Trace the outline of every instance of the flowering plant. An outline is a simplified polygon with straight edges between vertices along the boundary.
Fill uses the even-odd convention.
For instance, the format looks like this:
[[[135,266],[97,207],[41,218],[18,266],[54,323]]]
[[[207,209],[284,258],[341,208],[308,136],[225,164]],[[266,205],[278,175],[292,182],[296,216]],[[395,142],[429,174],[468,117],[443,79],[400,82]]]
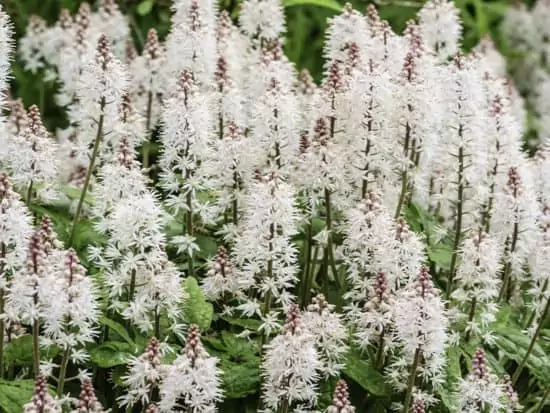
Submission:
[[[53,25],[34,15],[16,45],[10,16],[0,5],[0,91],[0,164],[0,267],[0,410],[10,413],[84,412],[311,412],[346,413],[374,411],[498,413],[519,411],[542,412],[550,402],[549,187],[546,183],[550,141],[541,128],[541,146],[533,158],[523,148],[526,103],[506,73],[506,61],[488,39],[466,52],[464,29],[456,4],[446,0],[427,1],[399,35],[371,3],[363,14],[348,3],[329,20],[324,48],[325,70],[319,85],[284,54],[285,14],[280,0],[244,0],[236,21],[211,0],[172,0],[169,32],[164,39],[151,27],[139,52],[134,43],[130,19],[114,0],[101,0],[96,8],[83,2],[75,15],[64,9]],[[55,103],[67,116],[66,126],[49,132],[38,105],[28,107],[8,89],[12,58],[56,87]],[[549,12],[548,2],[541,1],[541,10]]]

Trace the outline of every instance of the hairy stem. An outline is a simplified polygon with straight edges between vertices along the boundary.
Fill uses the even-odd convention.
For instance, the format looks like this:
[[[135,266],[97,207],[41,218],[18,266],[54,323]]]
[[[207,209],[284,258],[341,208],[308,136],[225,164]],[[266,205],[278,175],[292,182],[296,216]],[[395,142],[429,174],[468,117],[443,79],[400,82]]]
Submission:
[[[5,293],[4,289],[0,289],[0,379],[2,379],[4,375],[4,342],[5,328],[5,324],[3,316],[5,301]],[[1,242],[0,255],[1,258],[0,263],[0,279],[7,276],[4,273],[4,260],[6,256],[6,244]]]
[[[187,211],[186,212],[186,232],[188,236],[193,236],[193,220],[192,199],[192,195],[190,191],[189,191],[186,196]],[[188,269],[189,275],[194,276],[194,265],[193,256],[189,253],[188,262]]]
[[[516,369],[512,377],[512,384],[515,385],[535,345],[547,315],[550,309],[550,298],[548,298],[546,305],[540,317],[539,322],[530,343],[525,355]]]
[[[408,413],[411,402],[412,396],[412,392],[416,379],[416,375],[418,367],[420,363],[421,355],[421,350],[419,346],[415,351],[414,356],[413,363],[411,367],[410,374],[408,380],[407,388],[405,398],[405,404],[404,402],[402,413]]]
[[[26,198],[28,208],[29,207],[30,207],[32,199],[33,183],[32,179],[27,189]]]
[[[536,310],[533,310],[524,328],[526,329],[530,328],[536,316]],[[545,280],[542,290],[541,296],[545,297],[544,296],[547,289],[548,288],[549,280]]]
[[[73,221],[71,233],[69,238],[68,247],[70,248],[73,244],[76,233],[76,229],[86,194],[87,193],[97,157],[99,153],[100,145],[103,138],[103,132],[104,116],[103,111],[106,104],[105,98],[103,97],[100,104],[100,110],[101,114],[99,119],[96,137],[95,138],[93,150],[89,165],[86,173],[84,185],[79,199]]]
[[[4,290],[0,288],[0,379],[2,379],[4,375],[4,344],[5,324],[2,315],[4,311]]]
[[[471,301],[470,308],[468,318],[468,324],[469,324],[473,321],[475,314],[477,304],[477,300],[475,296]],[[469,342],[471,334],[471,330],[466,331],[465,342]]]
[[[546,401],[550,396],[550,387],[549,385],[543,396],[535,412],[533,413],[539,413],[543,412],[544,407],[546,403]]]
[[[63,395],[64,386],[65,382],[67,368],[70,354],[70,348],[67,348],[64,353],[62,358],[62,362],[61,362],[58,382],[57,391],[57,395],[59,396]]]
[[[405,165],[405,169],[401,173],[401,189],[399,198],[398,202],[394,216],[395,219],[399,218],[403,205],[405,201],[408,188],[408,165]],[[407,121],[405,132],[405,140],[403,150],[405,159],[407,159],[409,150],[409,143],[411,135],[411,127]]]
[[[303,279],[301,287],[302,289],[301,298],[302,296],[302,306],[305,306],[307,302],[307,297],[309,289],[310,289],[309,274],[311,263],[313,237],[312,230],[312,224],[311,222],[307,224],[307,227],[306,234],[307,232],[306,249],[305,248],[306,253],[305,262],[303,274]]]
[[[463,203],[464,181],[463,183],[464,175],[464,153],[462,145],[459,149],[458,158],[458,180],[457,203],[457,214],[455,226],[455,231],[449,276],[446,293],[448,298],[450,297],[452,290],[453,282],[456,270],[459,248],[462,232]]]
[[[152,110],[153,94],[150,90],[148,93],[146,123],[146,130],[147,138],[144,142],[142,148],[143,164],[143,168],[147,170],[149,168],[150,160],[149,158],[150,154],[150,140],[152,136],[151,130],[152,114]]]
[[[508,292],[511,282],[511,270],[512,270],[510,260],[505,264],[503,280],[499,294],[498,301],[503,299],[506,301],[508,297]],[[514,225],[510,249],[509,253],[512,254],[515,252],[516,247],[519,234],[519,223],[515,221]]]
[[[383,328],[378,341],[377,352],[376,356],[375,367],[377,370],[381,369],[384,363],[384,347],[385,329]]]
[[[40,325],[39,320],[35,318],[33,322],[32,333],[33,331],[33,353],[34,373],[36,379],[40,374],[40,364],[39,341],[39,331]]]
[[[329,265],[329,261],[335,277],[337,276],[337,273],[335,272],[334,259],[330,259],[332,255],[332,235],[331,231],[332,227],[331,195],[330,191],[325,188],[324,193],[325,200],[326,220],[326,226],[328,234],[327,247],[326,245],[323,258],[324,262],[323,275],[324,275],[323,284],[323,288],[326,296],[328,294],[329,280],[328,275]]]

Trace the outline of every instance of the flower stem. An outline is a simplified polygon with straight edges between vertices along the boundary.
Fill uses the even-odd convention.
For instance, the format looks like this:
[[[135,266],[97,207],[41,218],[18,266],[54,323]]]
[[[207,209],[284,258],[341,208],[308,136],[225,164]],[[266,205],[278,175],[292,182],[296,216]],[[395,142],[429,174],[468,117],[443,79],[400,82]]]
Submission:
[[[312,233],[312,224],[311,222],[307,224],[307,228],[306,232],[307,234],[306,247],[306,253],[302,284],[301,286],[302,290],[301,296],[302,298],[302,306],[305,306],[309,288],[310,288],[309,283],[309,278],[310,280],[309,274],[311,262],[313,236]]]
[[[540,413],[542,412],[547,400],[550,396],[550,387],[549,385],[541,400],[535,412],[533,413]]]
[[[384,345],[385,329],[383,328],[379,338],[377,351],[375,364],[375,368],[378,370],[383,366],[384,362]]]
[[[149,161],[150,149],[150,140],[152,136],[151,130],[152,110],[153,94],[150,90],[148,93],[146,123],[146,130],[147,138],[144,142],[142,148],[143,163],[143,167],[146,171],[149,167],[150,159]]]
[[[60,367],[60,369],[57,389],[57,393],[58,397],[63,395],[66,373],[69,359],[70,352],[70,348],[67,348],[64,353]]]
[[[512,377],[512,384],[515,385],[534,347],[541,330],[546,317],[550,309],[550,298],[548,298],[546,305],[542,313],[538,324],[525,355],[520,363],[516,369]]]
[[[471,301],[469,314],[468,319],[468,324],[472,322],[474,318],[477,304],[477,300],[475,296]],[[470,339],[471,331],[472,330],[467,330],[465,338],[465,342],[468,343]]]
[[[498,299],[499,301],[503,299],[506,301],[507,299],[509,289],[511,281],[510,279],[511,275],[511,262],[509,261],[505,264],[503,281],[500,290]],[[510,250],[510,254],[513,254],[515,250],[519,234],[519,223],[515,221],[514,225],[511,243]]]
[[[31,180],[27,189],[26,199],[27,201],[27,206],[30,208],[31,203],[32,199],[33,181]]]
[[[5,292],[3,288],[0,291],[0,379],[2,379],[4,375],[4,363],[3,365],[4,347],[5,323],[3,316],[5,301]],[[0,278],[7,276],[4,273],[4,260],[6,256],[6,244],[1,242],[0,256],[3,260],[0,260]]]
[[[401,211],[406,198],[406,195],[408,187],[408,170],[409,166],[405,164],[405,168],[401,174],[401,189],[399,198],[394,217],[395,220],[401,215]],[[404,147],[403,145],[404,158],[407,159],[409,151],[409,143],[411,135],[411,128],[408,122],[406,124]]]
[[[190,191],[186,196],[186,201],[188,209],[186,213],[186,232],[189,236],[193,236],[193,221],[192,200],[192,196]],[[188,260],[188,272],[190,276],[194,276],[194,267],[193,256],[189,253]]]
[[[93,150],[92,154],[86,175],[84,184],[76,210],[73,222],[71,233],[69,238],[68,247],[72,246],[76,232],[76,228],[81,212],[85,197],[87,192],[94,167],[99,151],[100,146],[103,136],[103,132],[104,116],[103,111],[106,104],[105,98],[103,97],[100,104],[100,110],[101,114],[99,119],[97,133],[95,138]]]
[[[405,402],[403,408],[402,413],[406,413],[409,411],[409,407],[411,403],[412,396],[412,392],[416,378],[416,373],[420,362],[421,356],[421,350],[419,346],[415,351],[413,363],[411,367],[410,374],[408,380],[407,388],[405,398]]]
[[[39,341],[39,330],[40,326],[39,324],[39,320],[35,318],[33,322],[33,326],[32,330],[33,334],[33,353],[34,373],[36,379],[40,374],[40,364]]]
[[[329,265],[336,279],[338,275],[333,254],[332,233],[332,222],[331,199],[331,194],[329,190],[325,188],[324,193],[325,197],[326,219],[326,225],[328,236],[327,245],[324,252],[324,269],[323,267],[324,275],[323,286],[325,295],[328,295],[329,281],[328,275]]]
[[[530,328],[530,327],[534,320],[536,316],[536,310],[533,310],[524,328],[526,329]],[[542,290],[542,295],[543,297],[548,287],[549,282],[548,278],[547,280],[545,280]]]
[[[462,231],[463,200],[464,185],[463,181],[464,169],[464,155],[463,148],[462,145],[459,149],[458,158],[458,182],[457,205],[457,214],[455,226],[455,234],[453,246],[449,276],[446,293],[448,298],[451,296],[453,281],[456,269],[458,256],[459,251],[458,251],[461,239]]]
[[[4,290],[0,288],[0,379],[2,379],[4,375],[4,362],[3,358],[4,352],[4,344],[5,324],[2,315],[4,311]]]

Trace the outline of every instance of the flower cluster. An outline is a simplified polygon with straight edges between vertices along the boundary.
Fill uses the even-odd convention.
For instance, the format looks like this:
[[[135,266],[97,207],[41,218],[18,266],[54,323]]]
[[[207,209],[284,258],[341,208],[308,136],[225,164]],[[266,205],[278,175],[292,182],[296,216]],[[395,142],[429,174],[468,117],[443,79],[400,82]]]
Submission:
[[[284,52],[286,24],[281,0],[243,0],[238,20],[210,0],[173,0],[167,37],[150,27],[139,51],[133,43],[131,23],[114,0],[101,0],[95,8],[83,2],[74,15],[63,9],[55,25],[33,15],[16,51],[25,69],[56,85],[55,102],[68,118],[62,130],[49,131],[38,107],[1,94],[0,131],[0,204],[0,394],[5,380],[32,374],[4,351],[20,335],[32,342],[35,392],[24,412],[103,412],[122,408],[150,413],[215,413],[224,399],[259,394],[259,411],[273,413],[354,413],[359,386],[405,413],[424,413],[437,404],[449,411],[507,413],[521,409],[514,388],[526,370],[544,364],[546,345],[536,344],[550,310],[550,189],[549,86],[548,75],[539,71],[541,55],[547,55],[547,1],[539,1],[532,12],[515,7],[504,23],[521,29],[512,38],[531,57],[527,66],[536,73],[537,104],[541,144],[533,158],[522,149],[526,109],[519,91],[507,77],[506,63],[487,36],[469,52],[463,51],[463,26],[456,5],[448,0],[429,0],[399,34],[369,5],[363,14],[348,4],[328,21],[323,78],[318,85],[307,71],[299,71]],[[10,20],[0,5],[0,90],[6,90],[13,42]],[[504,342],[501,318],[528,332],[529,344],[511,354]],[[489,371],[493,358],[516,371],[501,378]],[[529,389],[544,389],[545,372],[530,376]],[[116,383],[115,393],[104,390],[104,376]],[[476,347],[501,347],[492,358]],[[75,388],[64,385],[75,378],[82,382],[79,398]],[[472,372],[464,378],[461,371],[472,359]],[[58,384],[55,397],[49,393],[48,382]],[[355,382],[349,386],[340,378],[344,375]]]

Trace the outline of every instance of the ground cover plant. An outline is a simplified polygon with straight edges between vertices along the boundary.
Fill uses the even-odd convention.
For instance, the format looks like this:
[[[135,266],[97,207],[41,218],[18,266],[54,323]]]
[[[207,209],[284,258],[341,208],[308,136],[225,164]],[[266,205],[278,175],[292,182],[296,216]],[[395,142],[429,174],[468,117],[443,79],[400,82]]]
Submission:
[[[303,3],[321,9],[321,24],[304,25],[309,16],[295,10],[297,2],[247,0],[239,3],[192,0],[121,2],[102,0],[95,4],[69,2],[53,20],[49,1],[43,3],[44,16],[28,14],[23,0],[0,7],[0,126],[0,412],[90,412],[278,412],[390,412],[541,413],[550,407],[550,139],[550,77],[547,57],[550,3],[540,0],[534,5],[437,1],[361,6],[318,0]],[[326,27],[321,50],[303,34]]]

